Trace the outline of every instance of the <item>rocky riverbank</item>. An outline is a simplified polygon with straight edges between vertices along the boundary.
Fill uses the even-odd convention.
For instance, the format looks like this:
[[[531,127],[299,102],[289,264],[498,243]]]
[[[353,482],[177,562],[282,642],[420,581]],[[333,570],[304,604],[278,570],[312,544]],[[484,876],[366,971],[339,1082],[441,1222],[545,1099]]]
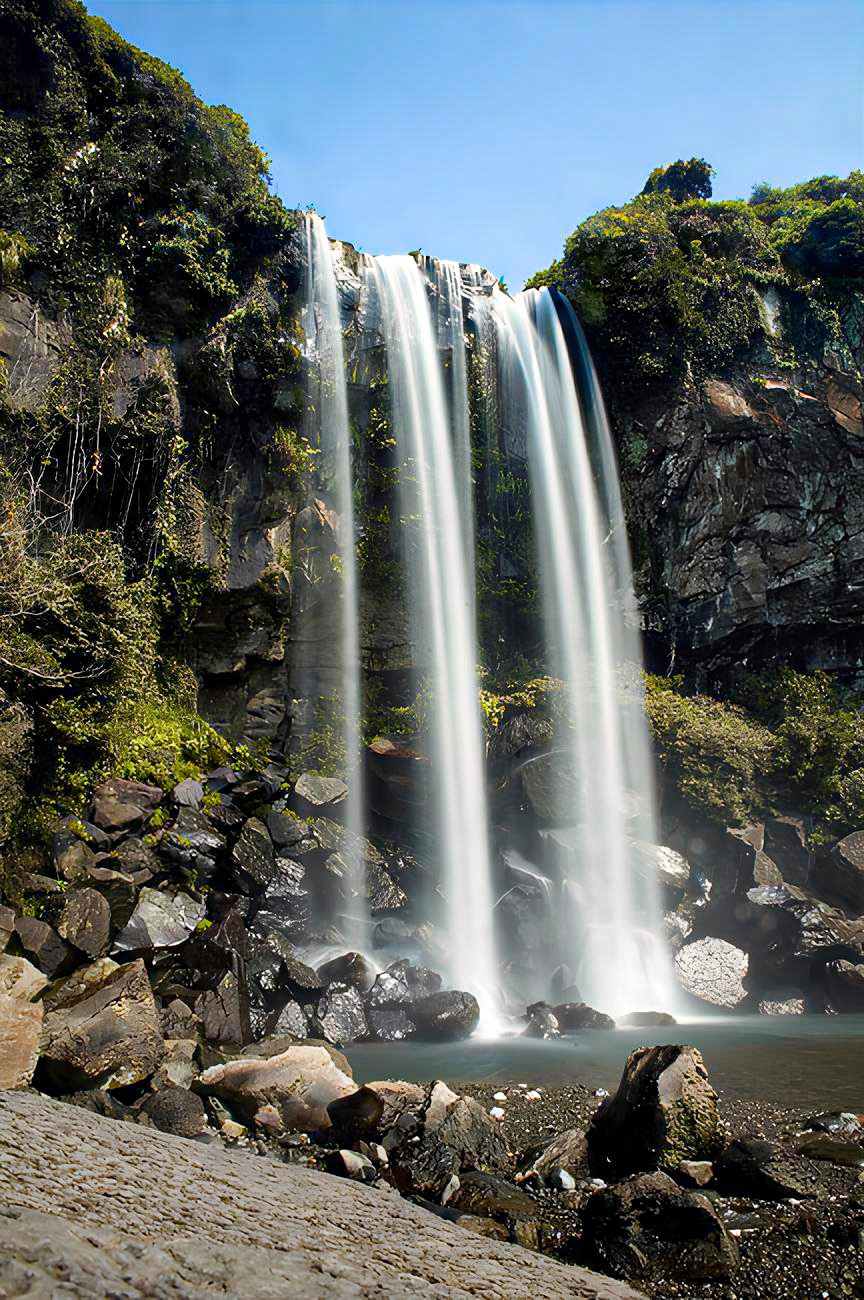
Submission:
[[[190,1297],[224,1288],[237,1295],[275,1295],[249,1273],[292,1279],[296,1295],[350,1294],[468,1294],[482,1277],[484,1295],[630,1295],[583,1271],[595,1270],[653,1297],[796,1300],[864,1296],[864,1116],[853,1112],[812,1114],[757,1100],[719,1104],[701,1057],[693,1047],[669,1045],[632,1052],[615,1093],[578,1085],[538,1089],[525,1079],[506,1084],[376,1081],[358,1087],[345,1056],[324,1042],[267,1040],[187,1078],[185,1087],[157,1074],[144,1086],[79,1091],[58,1102],[24,1090],[0,1096],[0,1160],[9,1194],[0,1224],[0,1257],[19,1272],[27,1259],[41,1282],[65,1269],[70,1296],[106,1296],[132,1251],[135,1295],[144,1294],[156,1264],[188,1280]],[[202,1270],[202,1247],[218,1227],[220,1253]],[[260,1258],[250,1248],[289,1253],[292,1264]],[[278,1223],[254,1208],[261,1199],[278,1210]],[[145,1242],[166,1236],[163,1256]],[[37,1287],[20,1295],[57,1294]],[[537,1254],[549,1257],[536,1272]]]

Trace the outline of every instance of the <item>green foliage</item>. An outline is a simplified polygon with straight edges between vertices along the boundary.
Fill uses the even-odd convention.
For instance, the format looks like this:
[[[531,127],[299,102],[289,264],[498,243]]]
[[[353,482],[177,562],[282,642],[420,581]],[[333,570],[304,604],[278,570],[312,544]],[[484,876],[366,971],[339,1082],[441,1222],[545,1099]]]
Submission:
[[[112,774],[157,785],[169,789],[187,777],[196,776],[227,761],[231,754],[230,746],[213,728],[183,703],[163,698],[145,698],[128,702],[115,713],[107,733],[108,760]]]
[[[722,374],[760,348],[780,346],[767,333],[759,301],[771,284],[791,291],[803,323],[785,346],[808,348],[835,329],[838,294],[849,296],[855,289],[855,278],[864,277],[864,175],[855,171],[846,179],[823,177],[783,191],[757,185],[750,202],[709,202],[710,179],[696,185],[703,159],[654,171],[642,194],[621,207],[608,208],[587,219],[567,238],[563,258],[533,278],[531,286],[554,285],[571,296],[615,392],[641,397],[645,387],[657,386],[685,373]],[[689,181],[673,170],[697,165]]]
[[[0,229],[0,288],[6,288],[17,282],[25,262],[32,251],[26,239],[19,234]]]
[[[667,776],[691,805],[714,820],[731,824],[742,823],[762,809],[764,798],[761,781],[772,769],[776,761],[776,739],[768,728],[751,718],[742,710],[706,696],[683,694],[681,680],[647,675],[646,680],[645,707],[658,759]]]
[[[693,158],[686,161],[680,159],[665,167],[658,167],[652,170],[643,188],[642,194],[668,193],[675,202],[683,202],[689,199],[710,199],[712,194],[712,179],[715,170],[702,158]]]
[[[812,816],[817,828],[838,835],[864,823],[864,715],[862,698],[844,691],[824,673],[807,674],[784,668],[772,674],[743,678],[734,703],[685,692],[681,679],[647,676],[645,702],[658,758],[668,778],[698,811],[724,823],[741,823],[768,810],[785,807]]]

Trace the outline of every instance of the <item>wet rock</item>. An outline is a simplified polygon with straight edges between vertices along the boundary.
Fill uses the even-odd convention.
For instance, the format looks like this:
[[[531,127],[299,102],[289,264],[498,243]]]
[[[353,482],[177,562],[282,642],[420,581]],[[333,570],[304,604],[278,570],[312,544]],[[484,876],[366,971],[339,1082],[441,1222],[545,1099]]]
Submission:
[[[182,892],[173,895],[153,888],[145,887],[141,890],[136,906],[127,925],[114,941],[114,949],[122,952],[176,947],[184,942],[193,932],[206,913],[206,904]]]
[[[384,1139],[396,1183],[401,1190],[438,1199],[451,1178],[469,1169],[505,1169],[508,1159],[506,1143],[497,1125],[475,1099],[457,1096],[444,1083],[436,1082],[432,1088],[422,1117],[413,1116],[409,1109],[402,1113]]]
[[[858,831],[839,841],[824,860],[820,862],[817,875],[820,888],[828,891],[850,909],[856,915],[864,914],[864,831]]]
[[[363,1086],[347,1096],[339,1097],[328,1105],[328,1113],[333,1129],[343,1138],[353,1141],[377,1137],[382,1131],[382,1120],[385,1113],[385,1100],[373,1087]],[[425,1099],[421,1092],[421,1103]]]
[[[83,994],[48,1011],[44,1019],[38,1070],[39,1078],[52,1086],[68,1091],[84,1087],[114,1089],[144,1080],[159,1067],[165,1052],[158,1013],[143,962],[139,960],[115,969],[93,987],[85,987]]]
[[[50,978],[55,978],[73,969],[78,960],[73,950],[49,924],[37,918],[25,916],[17,916],[15,922],[15,932],[22,948],[39,968]]]
[[[554,1014],[559,1023],[562,1033],[568,1033],[586,1029],[615,1029],[615,1021],[609,1016],[592,1008],[584,1003],[561,1003],[554,1008]]]
[[[509,1239],[529,1249],[538,1249],[541,1241],[541,1211],[538,1203],[512,1183],[501,1176],[479,1172],[467,1172],[460,1176],[459,1185],[448,1202],[452,1209],[465,1214],[492,1219],[507,1227]]]
[[[435,992],[411,1003],[411,1015],[414,1022],[414,1036],[422,1039],[439,1041],[452,1041],[467,1038],[473,1033],[479,1023],[480,1013],[479,1003],[472,994],[462,991]]]
[[[527,1008],[528,1021],[522,1035],[531,1038],[546,1039],[559,1038],[561,1033],[559,1021],[550,1007],[544,1003],[537,1003]]]
[[[806,997],[802,990],[797,989],[789,990],[772,990],[764,994],[758,1001],[758,1012],[763,1015],[778,1016],[803,1015],[806,1011]]]
[[[310,835],[310,828],[309,823],[302,820],[295,815],[271,809],[267,814],[266,823],[271,839],[277,848],[292,850],[308,839]]]
[[[673,1026],[677,1024],[676,1019],[669,1013],[653,1011],[645,1011],[643,1012],[633,1012],[619,1018],[617,1022],[619,1027],[658,1027]]]
[[[776,863],[785,882],[804,888],[809,887],[813,856],[808,847],[805,823],[802,819],[793,817],[778,817],[766,819],[764,830],[764,851],[771,860]]]
[[[532,1178],[548,1181],[556,1170],[563,1170],[575,1179],[580,1181],[590,1177],[587,1136],[582,1129],[567,1129],[558,1135],[550,1142],[530,1152],[520,1172],[520,1179],[526,1181]]]
[[[341,779],[322,776],[312,772],[302,774],[295,783],[294,790],[295,794],[302,804],[314,810],[329,809],[336,807],[345,801],[348,791],[347,785]]]
[[[158,787],[119,778],[113,778],[96,787],[93,796],[92,819],[96,826],[110,834],[130,833],[141,829],[144,824],[163,800],[163,791]]]
[[[674,961],[677,977],[683,988],[694,997],[716,1006],[731,1008],[739,1006],[748,995],[743,982],[748,971],[749,961],[747,954],[727,941],[716,938],[703,938],[684,944],[676,954]]]
[[[583,1212],[584,1242],[590,1263],[615,1277],[649,1277],[654,1273],[694,1281],[730,1275],[739,1263],[738,1249],[706,1196],[680,1189],[664,1172],[636,1174],[615,1186],[602,1189],[591,1196]]]
[[[711,1160],[719,1153],[726,1135],[717,1110],[717,1100],[700,1053],[691,1046],[670,1045],[639,1049],[628,1058],[617,1092],[603,1103],[594,1116],[587,1134],[592,1168],[603,1177],[657,1169],[675,1170],[682,1160]]]
[[[202,1032],[208,1042],[233,1046],[242,1046],[248,1043],[251,1037],[248,997],[243,976],[229,969],[213,987],[202,991],[194,1001],[193,1010],[200,1019]]]
[[[723,1152],[716,1164],[717,1184],[724,1190],[734,1194],[762,1199],[806,1198],[820,1196],[824,1189],[818,1177],[804,1160],[787,1156],[776,1143],[755,1138],[744,1137],[733,1141]]]
[[[349,1075],[339,1068],[323,1046],[294,1045],[281,1053],[267,1058],[241,1058],[206,1070],[197,1081],[196,1090],[221,1100],[250,1123],[261,1105],[270,1104],[276,1107],[288,1131],[312,1131],[329,1128],[331,1123],[327,1108],[332,1101],[356,1092],[357,1086]]]
[[[309,1027],[307,1019],[300,1005],[295,1000],[289,999],[277,1010],[269,1015],[266,1019],[264,1031],[265,1035],[293,1035],[298,1038],[305,1038],[309,1036]]]
[[[234,876],[241,890],[248,893],[260,893],[273,883],[276,867],[274,847],[267,828],[263,822],[254,817],[247,820],[232,851],[232,857]]]
[[[842,959],[827,963],[824,973],[826,994],[830,1004],[840,1011],[857,1012],[864,1010],[864,963]]]
[[[401,1041],[414,1035],[415,1025],[408,1004],[400,1004],[366,1005],[367,1026],[371,1037],[380,1041]]]
[[[379,1006],[411,1003],[418,999],[439,992],[441,987],[441,977],[434,972],[422,967],[416,967],[408,960],[400,959],[389,966],[375,978],[366,1000],[369,1006]]]
[[[325,963],[318,968],[318,975],[325,987],[332,983],[346,984],[357,989],[364,994],[370,991],[375,980],[374,971],[364,956],[356,952],[348,952]]]
[[[226,850],[226,839],[199,810],[181,806],[174,824],[165,831],[159,843],[159,855],[171,863],[189,872],[194,872],[196,878],[206,880],[212,875],[221,856]]]
[[[325,995],[318,1003],[314,1020],[315,1034],[338,1044],[352,1042],[365,1038],[369,1032],[361,994],[357,989],[346,985],[332,984]]]
[[[136,883],[132,875],[114,869],[108,866],[96,865],[87,868],[87,883],[103,897],[108,905],[112,931],[120,931],[126,926],[134,908],[137,894]]]
[[[805,1121],[803,1126],[805,1130],[830,1134],[858,1135],[864,1131],[864,1124],[861,1117],[851,1112],[823,1112],[810,1117]]]
[[[182,781],[175,786],[172,792],[174,800],[178,805],[195,809],[200,808],[204,795],[204,785],[199,781],[190,777]]]
[[[207,1115],[202,1098],[182,1087],[169,1086],[155,1093],[144,1100],[140,1107],[140,1112],[148,1117],[158,1130],[187,1138],[196,1138],[207,1131]]]
[[[275,861],[271,881],[263,887],[258,897],[259,905],[279,918],[281,929],[290,936],[300,937],[305,935],[310,927],[312,912],[311,890],[306,867],[298,861],[279,855]]]
[[[795,1140],[794,1146],[796,1153],[809,1159],[815,1159],[847,1168],[858,1169],[864,1168],[864,1147],[852,1142],[844,1142],[823,1133],[806,1133]]]

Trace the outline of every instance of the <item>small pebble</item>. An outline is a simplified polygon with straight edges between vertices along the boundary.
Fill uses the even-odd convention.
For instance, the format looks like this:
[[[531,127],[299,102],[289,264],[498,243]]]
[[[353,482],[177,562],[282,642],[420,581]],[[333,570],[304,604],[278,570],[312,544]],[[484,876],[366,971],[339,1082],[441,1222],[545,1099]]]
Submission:
[[[498,1106],[495,1106],[490,1109],[489,1114],[494,1120],[503,1120],[505,1113],[504,1109]]]
[[[495,1101],[507,1101],[507,1095],[504,1091],[499,1091],[492,1095]]]

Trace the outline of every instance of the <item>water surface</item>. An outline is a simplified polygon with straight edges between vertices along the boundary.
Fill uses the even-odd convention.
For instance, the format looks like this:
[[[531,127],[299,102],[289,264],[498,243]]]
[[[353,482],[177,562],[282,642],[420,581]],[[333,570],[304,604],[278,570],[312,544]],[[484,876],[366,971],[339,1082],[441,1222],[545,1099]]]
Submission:
[[[359,1083],[388,1077],[422,1081],[438,1078],[462,1082],[495,1081],[547,1086],[576,1083],[612,1089],[616,1086],[628,1053],[640,1046],[672,1042],[692,1043],[703,1053],[712,1082],[722,1096],[768,1100],[784,1106],[864,1111],[864,1015],[842,1016],[720,1018],[656,1029],[619,1029],[612,1031],[585,1031],[577,1037],[552,1041],[538,1041],[516,1037],[490,1041],[473,1040],[452,1044],[406,1043],[352,1045],[346,1051]]]

